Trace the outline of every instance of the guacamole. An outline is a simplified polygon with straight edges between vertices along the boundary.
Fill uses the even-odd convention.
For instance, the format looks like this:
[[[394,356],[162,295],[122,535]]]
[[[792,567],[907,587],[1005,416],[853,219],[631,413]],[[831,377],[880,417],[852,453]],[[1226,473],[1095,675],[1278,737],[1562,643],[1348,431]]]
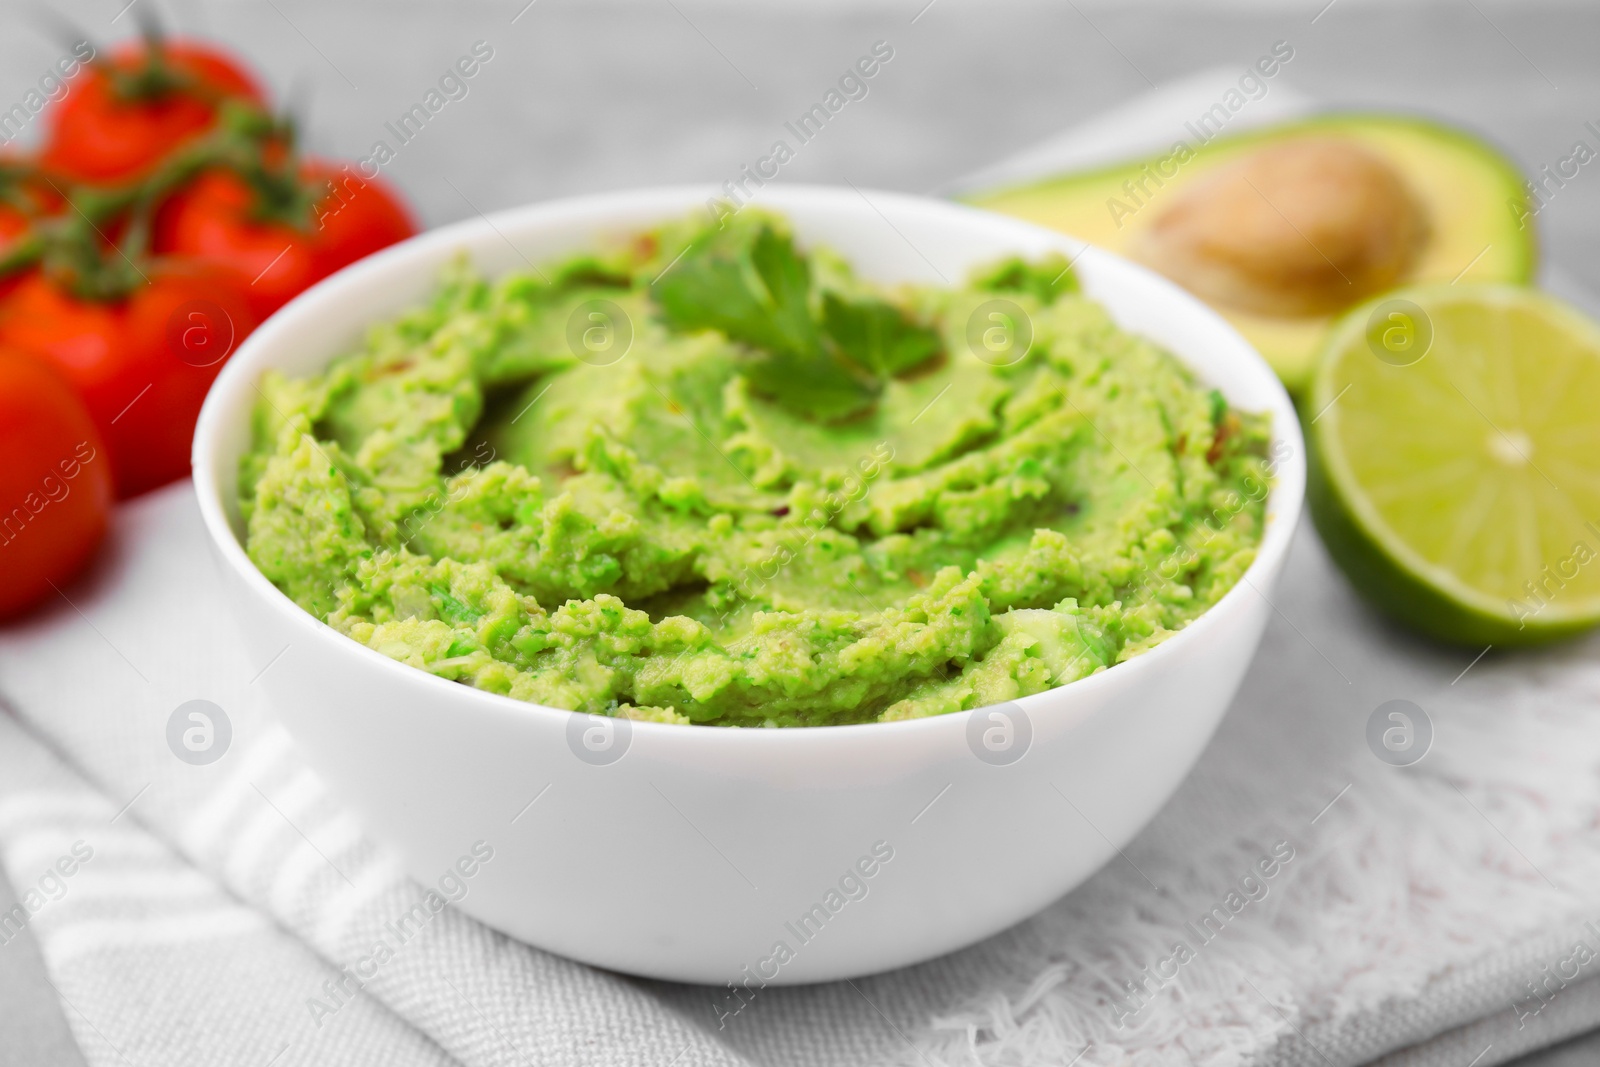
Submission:
[[[305,610],[351,639],[445,679],[556,708],[670,722],[741,726],[804,726],[909,719],[1013,700],[1113,667],[1186,627],[1240,579],[1260,543],[1273,458],[1266,417],[1236,411],[1158,346],[1118,328],[1060,260],[997,262],[958,286],[871,285],[828,249],[798,247],[783,219],[746,210],[714,227],[691,219],[490,283],[458,263],[430,302],[372,329],[364,344],[312,378],[265,375],[239,483],[248,554],[263,573]]]

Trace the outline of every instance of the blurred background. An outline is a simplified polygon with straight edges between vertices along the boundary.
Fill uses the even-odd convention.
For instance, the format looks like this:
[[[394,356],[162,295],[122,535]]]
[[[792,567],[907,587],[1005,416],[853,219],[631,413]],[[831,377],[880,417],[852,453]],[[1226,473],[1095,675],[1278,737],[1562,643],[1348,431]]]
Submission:
[[[430,226],[536,199],[652,183],[725,179],[753,160],[875,40],[888,40],[896,54],[863,101],[854,103],[783,170],[783,182],[835,182],[927,193],[1145,91],[1207,67],[1248,64],[1278,40],[1291,42],[1296,56],[1276,80],[1325,104],[1409,109],[1440,116],[1486,133],[1530,172],[1567,154],[1588,120],[1600,120],[1600,69],[1592,62],[1600,9],[1580,3],[1408,2],[1134,4],[876,0],[852,4],[679,0],[579,3],[569,0],[358,3],[323,0],[134,0],[0,4],[0,107],[21,98],[79,30],[97,43],[137,34],[140,17],[231,45],[261,73],[271,96],[301,114],[307,150],[344,159],[364,158],[392,123],[480,39],[495,51],[464,98],[450,103],[383,168]],[[1549,258],[1600,289],[1600,261],[1584,255],[1600,234],[1600,183],[1576,181],[1539,218]]]

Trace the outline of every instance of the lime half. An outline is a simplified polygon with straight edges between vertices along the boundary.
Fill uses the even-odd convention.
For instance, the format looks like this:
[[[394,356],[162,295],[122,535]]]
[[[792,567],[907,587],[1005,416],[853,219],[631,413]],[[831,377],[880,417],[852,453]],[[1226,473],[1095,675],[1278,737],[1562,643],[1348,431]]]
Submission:
[[[1427,286],[1395,291],[1346,314],[1330,333],[1306,405],[1311,467],[1308,494],[1314,520],[1331,554],[1359,591],[1391,615],[1437,638],[1467,644],[1530,644],[1562,637],[1600,623],[1600,328],[1564,303],[1530,289],[1505,284]]]

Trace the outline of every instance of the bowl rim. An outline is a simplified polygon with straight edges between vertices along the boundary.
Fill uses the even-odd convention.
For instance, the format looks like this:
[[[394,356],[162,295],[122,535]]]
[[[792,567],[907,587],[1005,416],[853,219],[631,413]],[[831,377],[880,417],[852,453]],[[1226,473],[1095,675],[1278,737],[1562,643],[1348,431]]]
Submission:
[[[511,244],[509,233],[609,208],[620,213],[656,201],[676,201],[676,214],[662,213],[662,221],[678,217],[724,194],[708,184],[641,187],[541,201],[475,216],[418,234],[349,265],[297,295],[241,342],[210,388],[198,420],[192,446],[192,478],[203,521],[215,552],[269,608],[312,640],[330,640],[356,656],[455,700],[479,703],[485,713],[543,718],[563,728],[577,712],[521,700],[454,682],[403,663],[345,636],[304,610],[268,580],[249,559],[228,518],[217,475],[226,426],[224,411],[272,365],[276,338],[294,318],[336,304],[341,293],[379,283],[388,272],[403,272],[405,263],[453,245],[462,248],[492,237]],[[1244,373],[1260,380],[1272,420],[1272,440],[1290,447],[1277,470],[1266,501],[1266,527],[1254,559],[1225,594],[1183,628],[1136,657],[1080,679],[1010,701],[1028,711],[1070,693],[1081,699],[1110,687],[1130,685],[1215,630],[1219,617],[1247,595],[1255,594],[1278,610],[1258,582],[1270,583],[1290,548],[1302,512],[1306,480],[1305,443],[1297,412],[1285,388],[1257,349],[1217,312],[1174,283],[1143,266],[1070,235],[998,213],[931,197],[859,187],[787,184],[763,192],[761,206],[784,212],[786,203],[842,199],[865,204],[881,216],[886,205],[979,218],[986,225],[1054,245],[1074,261],[1086,251],[1139,274],[1179,308],[1238,342],[1228,361],[1244,356]],[[993,705],[904,720],[773,728],[728,726],[690,730],[682,724],[628,719],[630,730],[662,743],[691,738],[689,743],[745,745],[846,742],[895,735],[907,741],[917,732],[965,730],[969,718]],[[1171,355],[1198,373],[1179,352]]]

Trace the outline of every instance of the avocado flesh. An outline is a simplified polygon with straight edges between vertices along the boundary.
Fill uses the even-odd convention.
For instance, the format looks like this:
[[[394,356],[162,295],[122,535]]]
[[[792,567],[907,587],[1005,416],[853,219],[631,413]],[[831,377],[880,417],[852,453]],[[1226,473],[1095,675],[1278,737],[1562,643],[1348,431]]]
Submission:
[[[1027,185],[966,196],[969,203],[1055,228],[1132,259],[1157,218],[1198,178],[1280,141],[1310,135],[1348,138],[1391,165],[1422,205],[1429,223],[1426,238],[1396,285],[1459,280],[1528,283],[1537,265],[1537,243],[1521,173],[1499,150],[1466,132],[1421,118],[1371,114],[1332,114],[1230,136],[1221,135],[1196,148],[1198,137],[1184,131],[1193,158],[1175,164],[1172,150],[1131,162]],[[1262,353],[1297,399],[1306,388],[1328,327],[1344,308],[1317,315],[1271,316],[1220,304],[1215,307]],[[1131,195],[1123,183],[1141,181],[1150,194]],[[1153,171],[1163,185],[1145,176]]]

